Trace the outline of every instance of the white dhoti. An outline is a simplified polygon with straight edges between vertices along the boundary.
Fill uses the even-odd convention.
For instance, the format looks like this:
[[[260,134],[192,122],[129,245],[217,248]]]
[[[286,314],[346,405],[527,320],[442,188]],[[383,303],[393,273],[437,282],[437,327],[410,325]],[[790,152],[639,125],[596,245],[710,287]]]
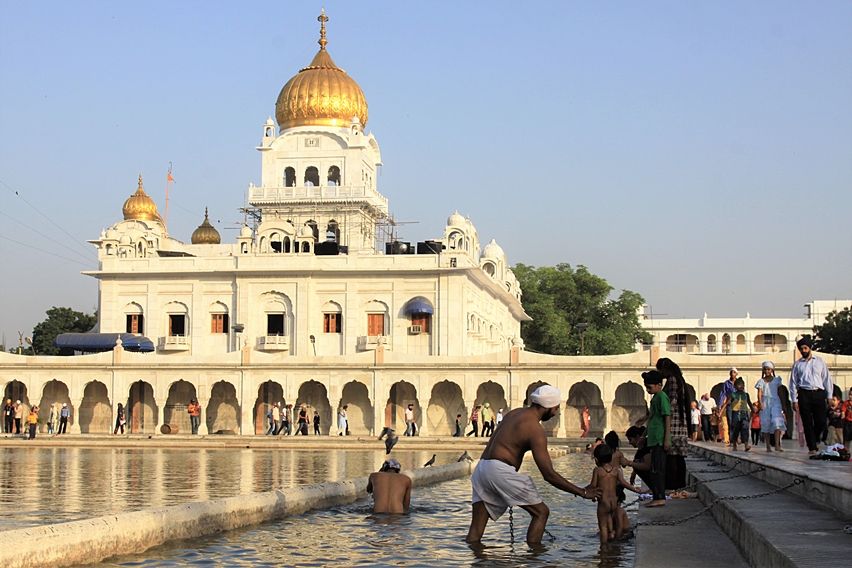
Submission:
[[[498,460],[480,460],[471,478],[472,488],[472,503],[483,501],[491,519],[495,520],[504,514],[508,506],[516,506],[533,505],[543,502],[531,478],[527,475],[518,473],[513,466]]]

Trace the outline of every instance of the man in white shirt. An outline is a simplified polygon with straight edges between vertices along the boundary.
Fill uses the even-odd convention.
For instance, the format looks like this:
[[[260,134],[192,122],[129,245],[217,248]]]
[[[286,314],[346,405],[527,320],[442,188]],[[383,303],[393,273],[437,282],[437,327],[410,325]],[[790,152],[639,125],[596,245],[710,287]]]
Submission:
[[[789,381],[789,391],[794,412],[799,412],[801,418],[807,444],[811,455],[817,454],[819,450],[819,442],[823,432],[827,426],[827,400],[833,396],[833,383],[825,361],[821,358],[812,354],[813,341],[810,336],[805,336],[796,343],[802,357],[793,364]]]
[[[713,438],[711,434],[711,430],[710,419],[712,415],[712,411],[716,406],[716,401],[708,394],[704,394],[698,404],[698,408],[701,414],[701,427],[704,441],[713,441]]]
[[[413,404],[409,404],[405,410],[405,416],[406,428],[404,436],[413,436],[416,432],[416,427],[414,423],[413,408],[414,408]]]

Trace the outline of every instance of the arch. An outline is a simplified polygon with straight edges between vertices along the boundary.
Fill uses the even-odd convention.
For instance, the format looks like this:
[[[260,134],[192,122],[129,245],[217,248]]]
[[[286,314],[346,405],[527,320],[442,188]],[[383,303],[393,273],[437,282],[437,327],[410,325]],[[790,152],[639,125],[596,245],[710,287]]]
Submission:
[[[271,336],[277,335],[284,336],[288,336],[293,324],[293,316],[291,308],[291,302],[287,296],[278,292],[268,292],[263,294],[259,298],[259,302],[262,307],[262,317],[264,321],[262,323],[265,327],[265,336]]]
[[[301,252],[304,253],[310,253],[311,251],[311,246],[309,241],[303,241],[301,244]]]
[[[340,169],[337,165],[333,165],[328,169],[327,178],[327,185],[332,186],[337,186],[341,185]]]
[[[430,435],[446,436],[455,434],[456,415],[461,414],[463,427],[467,422],[468,412],[464,402],[461,387],[453,381],[444,380],[433,384],[431,396],[427,410],[428,431]]]
[[[270,380],[260,384],[258,388],[258,395],[254,405],[255,431],[255,435],[263,435],[268,429],[267,413],[276,402],[284,404],[283,387],[278,383]]]
[[[313,414],[313,410],[318,410],[320,417],[321,431],[324,435],[328,435],[332,418],[332,411],[325,385],[315,380],[309,380],[301,384],[293,411],[294,431],[295,433],[297,426],[298,413],[301,406],[306,406],[309,423]],[[309,424],[309,433],[313,430],[312,424]]]
[[[340,228],[338,223],[332,218],[328,223],[326,231],[326,240],[334,242],[340,244]]]
[[[484,262],[482,266],[483,270],[491,277],[495,277],[496,271],[496,267],[494,263],[490,262]]]
[[[352,380],[343,386],[341,398],[338,407],[342,407],[344,404],[348,405],[347,413],[351,435],[370,435],[374,430],[374,419],[373,406],[370,400],[368,387],[360,381]],[[321,421],[321,431],[327,434],[329,425],[323,426]]]
[[[754,339],[754,352],[771,352],[775,353],[779,352],[788,351],[788,346],[787,339],[784,335],[771,333],[757,335]]]
[[[552,437],[557,435],[559,423],[560,415],[562,411],[561,404],[556,413],[550,420],[541,423],[544,430],[548,437]],[[524,406],[530,406],[530,397],[532,393],[541,386],[545,385],[549,385],[549,383],[541,381],[536,381],[528,386],[526,390],[526,395],[524,401]]]
[[[643,386],[631,381],[629,381],[620,385],[616,388],[611,417],[611,429],[619,433],[623,433],[639,419],[647,415],[648,409],[645,397],[645,390]]]
[[[738,334],[736,340],[736,350],[738,353],[742,353],[746,352],[746,340],[744,334]]]
[[[317,168],[313,166],[309,166],[305,171],[304,178],[304,186],[319,186],[320,184],[319,176]]]
[[[713,353],[717,351],[717,340],[715,334],[710,334],[707,338],[707,353]]]
[[[219,381],[213,385],[209,402],[206,411],[206,425],[210,434],[220,433],[227,434],[237,434],[240,430],[240,406],[236,394],[236,387],[227,381]]]
[[[584,407],[589,407],[590,425],[589,437],[598,437],[603,436],[603,432],[606,422],[606,409],[603,403],[600,388],[594,383],[584,380],[571,386],[566,406],[575,409],[576,415],[566,408],[566,437],[579,436],[581,431],[582,411]]]
[[[290,166],[287,166],[284,171],[283,181],[285,187],[296,187],[296,172],[294,168]]]
[[[21,400],[22,405],[29,409],[30,405],[28,397],[28,393],[26,385],[20,381],[14,380],[6,384],[4,395],[4,404],[6,399],[11,399],[14,404],[17,400]]]
[[[38,416],[46,421],[49,415],[49,408],[50,404],[55,404],[57,412],[57,426],[58,424],[58,413],[63,404],[67,404],[70,411],[70,415],[68,421],[68,427],[76,423],[79,417],[77,415],[78,409],[75,409],[72,405],[67,385],[63,382],[53,379],[44,384],[42,391],[42,396],[41,401],[38,405],[40,410]]]
[[[494,415],[500,409],[507,409],[508,405],[503,386],[493,381],[486,381],[478,386],[474,405],[489,403],[490,407]]]
[[[179,337],[188,336],[190,328],[189,315],[189,311],[187,305],[182,302],[174,301],[165,304],[164,311],[167,315],[167,335],[170,337]]]
[[[108,394],[108,390],[105,384],[99,381],[92,381],[85,386],[84,390],[84,394],[79,411],[79,417],[81,433],[96,433],[107,434],[112,432],[112,409]]]
[[[724,333],[722,337],[722,353],[726,354],[731,352],[731,337],[728,333]]]
[[[725,383],[721,382],[712,387],[710,391],[711,396],[716,403],[716,407],[720,405],[719,397],[724,384]]]
[[[387,304],[377,300],[373,300],[364,305],[364,311],[366,315],[366,335],[371,337],[388,335],[389,328],[388,323],[389,310]]]
[[[181,379],[171,384],[169,388],[167,400],[163,410],[163,423],[168,424],[177,425],[179,433],[191,433],[191,423],[187,409],[190,401],[196,398],[196,390],[195,386],[186,380]]]
[[[666,342],[666,351],[673,352],[680,352],[697,353],[699,350],[699,342],[698,337],[692,334],[672,334],[667,337]]]
[[[305,224],[306,226],[310,227],[315,242],[319,241],[319,234],[318,225],[316,221],[310,218]]]
[[[157,426],[158,409],[154,397],[153,386],[142,380],[133,383],[130,387],[128,399],[126,406],[127,421],[130,426],[130,434],[144,433],[154,434]]]
[[[142,306],[135,302],[130,302],[124,306],[125,322],[125,329],[127,333],[144,334],[144,312]]]
[[[421,411],[416,389],[412,384],[406,381],[398,381],[391,386],[386,406],[385,416],[386,424],[400,434],[405,431],[405,422],[404,411],[410,403],[414,405],[414,419],[416,424],[421,424]]]

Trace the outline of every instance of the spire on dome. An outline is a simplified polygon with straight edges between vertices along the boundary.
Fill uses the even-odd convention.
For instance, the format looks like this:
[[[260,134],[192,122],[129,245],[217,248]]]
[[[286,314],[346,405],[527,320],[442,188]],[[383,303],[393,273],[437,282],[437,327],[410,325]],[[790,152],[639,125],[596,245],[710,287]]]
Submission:
[[[324,14],[324,8],[323,6],[321,15],[316,19],[321,23],[320,38],[317,43],[320,45],[321,50],[325,50],[327,44],[325,24],[329,20],[328,16]]]

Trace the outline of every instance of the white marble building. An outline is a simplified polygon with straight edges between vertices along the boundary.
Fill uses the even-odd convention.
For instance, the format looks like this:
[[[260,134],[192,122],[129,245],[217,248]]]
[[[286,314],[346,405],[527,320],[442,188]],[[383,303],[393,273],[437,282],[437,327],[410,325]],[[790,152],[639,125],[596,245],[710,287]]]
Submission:
[[[645,305],[639,315],[642,327],[654,336],[654,345],[659,346],[661,352],[678,352],[702,354],[733,354],[776,353],[794,350],[796,341],[804,335],[812,335],[814,326],[823,324],[827,315],[834,310],[841,310],[852,305],[851,300],[818,300],[804,305],[804,318],[752,318],[749,313],[743,318],[711,318],[705,313],[701,319],[656,319],[649,316]],[[647,350],[651,346],[639,344],[636,348]]]

